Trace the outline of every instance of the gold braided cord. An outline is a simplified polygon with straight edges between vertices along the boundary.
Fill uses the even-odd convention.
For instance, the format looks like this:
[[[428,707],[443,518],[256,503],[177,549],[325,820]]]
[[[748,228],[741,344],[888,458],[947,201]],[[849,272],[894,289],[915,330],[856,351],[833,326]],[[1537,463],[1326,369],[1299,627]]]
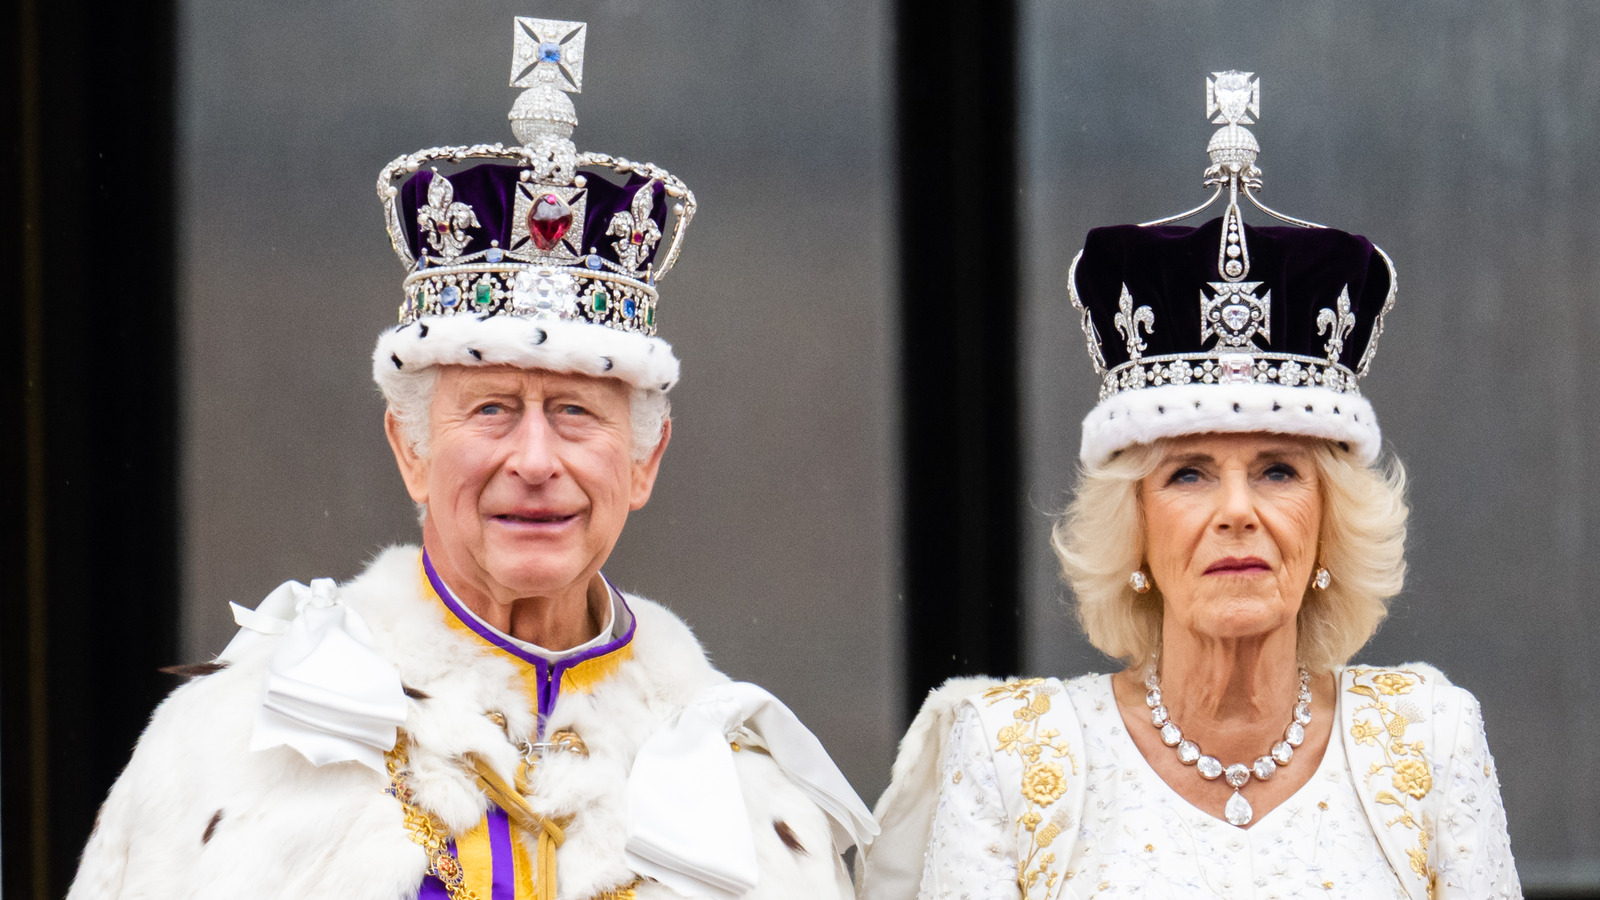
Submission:
[[[469,758],[477,774],[477,783],[514,823],[530,834],[537,836],[535,893],[539,900],[555,900],[557,888],[556,850],[564,843],[565,835],[559,824],[531,808],[526,799],[509,784],[480,757],[474,755]]]

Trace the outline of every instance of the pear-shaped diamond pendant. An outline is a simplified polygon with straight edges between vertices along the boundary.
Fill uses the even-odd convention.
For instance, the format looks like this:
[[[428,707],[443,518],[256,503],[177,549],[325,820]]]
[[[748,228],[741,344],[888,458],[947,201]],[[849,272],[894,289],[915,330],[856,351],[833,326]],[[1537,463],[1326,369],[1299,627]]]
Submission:
[[[1237,789],[1227,802],[1225,808],[1226,819],[1231,825],[1242,827],[1250,822],[1253,816],[1253,809],[1248,801]]]

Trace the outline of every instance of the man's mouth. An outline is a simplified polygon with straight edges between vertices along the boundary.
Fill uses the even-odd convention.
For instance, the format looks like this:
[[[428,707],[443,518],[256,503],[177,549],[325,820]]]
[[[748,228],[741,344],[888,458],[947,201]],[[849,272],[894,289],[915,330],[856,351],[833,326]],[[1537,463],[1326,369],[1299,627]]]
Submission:
[[[512,524],[560,524],[576,518],[578,514],[572,513],[541,512],[513,513],[504,513],[491,516],[496,520]]]

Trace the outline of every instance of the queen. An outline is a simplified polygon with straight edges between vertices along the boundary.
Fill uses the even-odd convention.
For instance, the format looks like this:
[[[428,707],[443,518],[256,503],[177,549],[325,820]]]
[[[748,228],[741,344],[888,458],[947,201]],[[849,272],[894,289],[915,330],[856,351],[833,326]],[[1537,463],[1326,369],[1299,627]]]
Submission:
[[[864,858],[860,891],[865,898],[1322,897],[1430,900],[1520,897],[1496,775],[1477,701],[1429,665],[1374,668],[1348,664],[1374,632],[1403,583],[1407,513],[1402,465],[1380,457],[1380,431],[1371,404],[1358,392],[1397,289],[1388,255],[1362,237],[1280,215],[1258,203],[1257,140],[1246,127],[1259,115],[1259,84],[1247,73],[1227,72],[1207,81],[1208,115],[1217,124],[1206,179],[1225,212],[1195,228],[1170,224],[1200,211],[1152,223],[1093,229],[1069,271],[1068,288],[1102,384],[1100,401],[1084,421],[1077,495],[1054,529],[1053,545],[1089,641],[1125,667],[1111,676],[955,681],[932,693],[904,740],[891,785],[875,810],[883,833]],[[1242,222],[1241,200],[1290,224],[1256,228]]]

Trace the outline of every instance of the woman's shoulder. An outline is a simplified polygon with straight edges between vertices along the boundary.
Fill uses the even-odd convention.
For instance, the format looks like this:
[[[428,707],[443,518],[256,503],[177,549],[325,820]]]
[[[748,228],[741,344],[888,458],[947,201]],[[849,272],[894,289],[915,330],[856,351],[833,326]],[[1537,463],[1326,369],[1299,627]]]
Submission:
[[[1359,758],[1362,748],[1413,747],[1415,755],[1438,763],[1454,757],[1465,749],[1483,743],[1483,720],[1478,700],[1466,689],[1452,683],[1440,669],[1426,663],[1408,663],[1396,666],[1379,667],[1352,665],[1339,671],[1339,706],[1341,723],[1349,751]]]
[[[1393,666],[1348,665],[1338,671],[1341,701],[1355,697],[1365,697],[1372,701],[1384,701],[1387,697],[1389,703],[1398,703],[1400,698],[1411,698],[1412,704],[1423,699],[1442,712],[1446,706],[1454,710],[1477,709],[1477,701],[1467,689],[1454,684],[1442,670],[1426,662],[1410,662]]]

